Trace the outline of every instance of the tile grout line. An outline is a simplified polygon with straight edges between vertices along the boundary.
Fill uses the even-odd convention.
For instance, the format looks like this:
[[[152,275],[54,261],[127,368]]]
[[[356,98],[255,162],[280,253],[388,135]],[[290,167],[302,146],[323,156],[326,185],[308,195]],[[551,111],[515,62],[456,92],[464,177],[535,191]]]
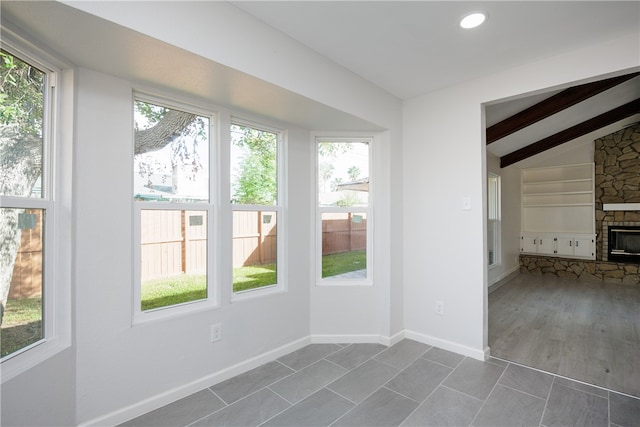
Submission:
[[[545,414],[546,414],[549,401],[553,388],[553,387],[556,382],[556,378],[557,378],[554,374],[553,379],[545,400],[545,404],[542,412],[539,424],[542,427],[543,427],[543,422]]]
[[[472,426],[476,420],[478,416],[482,411],[483,408],[485,407],[486,403],[491,395],[494,391],[502,378],[506,372],[509,365],[507,364],[498,378],[491,390],[483,400],[482,399],[483,402],[481,406],[478,410],[474,417],[469,425]],[[497,366],[498,365],[492,364],[493,366]]]
[[[452,390],[451,388],[447,387],[443,384],[446,380],[464,360],[467,357],[465,356],[456,366],[454,369],[449,366],[443,365],[436,362],[431,361],[428,359],[424,359],[424,357],[420,357],[423,359],[447,368],[451,370],[429,394],[420,402],[418,402],[418,406],[409,414],[405,418],[400,424],[401,425],[415,413],[436,391],[439,387],[443,387]],[[427,350],[425,354],[431,350]],[[430,347],[433,348],[435,347]]]

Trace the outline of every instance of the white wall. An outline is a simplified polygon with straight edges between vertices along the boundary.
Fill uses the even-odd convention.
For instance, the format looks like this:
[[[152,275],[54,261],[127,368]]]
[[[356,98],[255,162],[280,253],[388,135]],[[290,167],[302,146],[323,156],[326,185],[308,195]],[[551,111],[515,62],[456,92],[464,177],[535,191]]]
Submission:
[[[42,377],[67,381],[58,399],[45,399],[54,390],[46,389],[38,403],[43,414],[54,414],[62,396],[70,403],[59,424],[64,424],[74,415],[78,424],[111,424],[128,419],[310,342],[310,335],[338,341],[345,335],[383,341],[402,330],[402,225],[399,220],[402,207],[401,104],[398,99],[246,15],[229,4],[132,2],[125,6],[108,2],[85,4],[96,13],[111,14],[144,27],[144,31],[210,59],[218,61],[282,86],[284,94],[292,90],[374,124],[385,131],[375,136],[374,159],[378,181],[374,242],[380,249],[375,252],[375,284],[371,287],[315,290],[310,276],[313,245],[313,174],[308,166],[313,146],[309,130],[286,124],[289,139],[289,227],[287,255],[288,292],[229,304],[230,289],[223,291],[221,307],[162,321],[132,326],[132,213],[131,204],[132,90],[137,86],[123,78],[81,67],[77,74],[76,141],[74,156],[74,278],[75,287],[74,346],[63,362],[71,371],[56,368],[63,363],[47,363],[39,366],[50,374]],[[29,372],[17,377],[7,389],[31,395],[33,375]],[[209,326],[214,323],[223,323],[223,340],[213,345],[209,341]],[[262,56],[280,45],[278,60]],[[227,122],[232,111],[212,106]],[[39,423],[35,412],[32,417],[18,418],[25,423]],[[246,34],[246,38],[230,37],[225,28],[236,34]],[[193,24],[207,14],[206,26]],[[194,36],[195,29],[206,31],[200,39]],[[178,95],[180,87],[162,87]],[[30,411],[9,410],[18,417]],[[27,34],[31,29],[22,22],[21,27]],[[143,20],[140,16],[154,16],[154,20]],[[87,43],[101,43],[87,36]],[[212,13],[203,13],[203,8],[213,8]],[[163,19],[169,19],[172,25],[163,25]]]
[[[289,190],[289,262],[283,263],[288,279],[288,292],[230,304],[230,291],[223,291],[220,307],[162,321],[132,326],[132,201],[132,87],[129,83],[97,72],[80,69],[78,83],[76,173],[78,177],[75,193],[77,215],[76,232],[76,291],[77,393],[78,423],[86,422],[165,392],[188,393],[212,384],[219,378],[212,375],[252,358],[305,338],[309,333],[309,293],[308,278],[310,247],[307,230],[310,226],[307,164],[309,153],[309,132],[293,129],[289,132],[289,173],[295,177]],[[223,323],[223,341],[213,344],[209,341],[209,327],[215,323]]]
[[[408,335],[479,358],[488,350],[486,337],[487,275],[483,236],[485,227],[486,171],[481,105],[486,102],[552,87],[565,87],[576,81],[622,72],[639,66],[640,58],[631,52],[639,52],[639,41],[636,33],[627,37],[526,65],[435,92],[407,101],[404,107],[403,157],[404,167],[404,267],[405,325]],[[435,315],[435,301],[444,301],[445,316]],[[462,210],[463,197],[471,197],[472,210]]]

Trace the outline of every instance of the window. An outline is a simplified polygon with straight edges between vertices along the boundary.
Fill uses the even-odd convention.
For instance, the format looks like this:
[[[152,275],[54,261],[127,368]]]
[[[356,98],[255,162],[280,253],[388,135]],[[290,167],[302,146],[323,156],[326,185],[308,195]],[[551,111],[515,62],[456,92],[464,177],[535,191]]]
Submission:
[[[188,310],[187,303],[214,301],[214,290],[211,284],[211,239],[213,212],[211,203],[210,140],[212,121],[211,116],[193,112],[186,108],[167,106],[166,103],[139,98],[134,101],[134,152],[133,161],[134,183],[133,195],[134,205],[134,224],[137,249],[136,253],[137,281],[135,288],[135,313],[141,320],[163,315],[157,311],[168,308]]]
[[[370,149],[371,141],[367,139],[337,139],[317,138],[317,237],[318,244],[317,253],[317,278],[319,283],[326,284],[345,282],[356,284],[371,283],[371,210]]]
[[[283,174],[281,163],[283,146],[282,132],[234,120],[231,126],[231,150],[230,183],[233,229],[232,233],[233,291],[236,298],[261,289],[276,289],[282,286],[279,261],[282,250],[282,229],[283,219],[281,186]]]
[[[488,253],[488,266],[492,267],[500,264],[501,254],[500,255],[501,245],[501,205],[500,207],[501,187],[500,176],[492,173],[488,173],[488,195],[487,199],[488,203],[487,241]]]
[[[53,321],[56,309],[53,305],[54,285],[52,278],[53,265],[52,258],[55,239],[50,225],[54,224],[54,205],[50,169],[52,142],[52,114],[54,73],[33,60],[19,57],[6,50],[1,50],[0,129],[0,320],[1,327],[0,338],[1,357],[3,362],[53,338]]]

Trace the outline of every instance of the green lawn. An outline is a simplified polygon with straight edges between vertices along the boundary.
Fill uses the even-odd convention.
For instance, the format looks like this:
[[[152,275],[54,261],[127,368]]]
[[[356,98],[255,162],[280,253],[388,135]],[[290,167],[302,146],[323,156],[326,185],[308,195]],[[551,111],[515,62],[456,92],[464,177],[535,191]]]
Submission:
[[[31,298],[9,299],[6,304],[0,334],[0,341],[1,357],[5,356],[38,341],[42,338],[42,301],[40,297]]]
[[[0,346],[2,350],[2,357],[41,339],[41,316],[41,298],[25,298],[8,301],[3,321]],[[143,311],[199,300],[206,298],[206,275],[180,275],[171,277],[143,282],[141,293],[141,307]],[[276,284],[276,276],[275,263],[267,264],[235,268],[233,272],[233,291],[238,292]],[[366,251],[353,251],[323,256],[322,263],[322,277],[329,277],[366,268]]]
[[[322,278],[330,277],[349,272],[366,269],[366,251],[360,250],[322,256]]]

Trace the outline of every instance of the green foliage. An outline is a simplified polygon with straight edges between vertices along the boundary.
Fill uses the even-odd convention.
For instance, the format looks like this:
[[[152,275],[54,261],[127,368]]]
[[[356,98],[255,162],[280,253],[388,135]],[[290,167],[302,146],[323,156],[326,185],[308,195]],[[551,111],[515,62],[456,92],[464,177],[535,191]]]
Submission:
[[[366,269],[366,251],[362,250],[355,250],[357,251],[352,251],[334,254],[324,255],[322,258],[322,278],[331,277],[345,273]]]
[[[355,191],[347,190],[342,192],[342,197],[335,202],[335,205],[341,207],[349,207],[357,205],[361,202],[359,195]]]
[[[7,301],[0,336],[0,341],[1,357],[8,355],[42,339],[42,301],[41,297],[28,298],[10,299]]]
[[[255,289],[266,286],[275,285],[277,282],[276,267],[275,263],[270,263],[266,264],[240,267],[233,269],[233,291],[238,292],[246,290]]]
[[[0,124],[4,125],[17,124],[20,133],[34,135],[38,137],[42,136],[43,120],[43,95],[44,73],[36,68],[24,62],[5,51],[0,51]]]
[[[262,205],[275,205],[277,201],[277,137],[275,133],[234,125],[232,127],[233,141],[236,146],[244,150],[244,154],[239,165],[239,175],[232,188],[233,194],[232,198],[234,203]]]
[[[349,177],[350,180],[353,181],[357,180],[360,175],[361,171],[360,170],[357,166],[351,166],[347,171],[347,173]]]
[[[142,284],[141,289],[141,308],[143,311],[162,307],[166,307],[183,303],[205,299],[207,295],[206,275],[186,275],[181,275],[147,281]]]

